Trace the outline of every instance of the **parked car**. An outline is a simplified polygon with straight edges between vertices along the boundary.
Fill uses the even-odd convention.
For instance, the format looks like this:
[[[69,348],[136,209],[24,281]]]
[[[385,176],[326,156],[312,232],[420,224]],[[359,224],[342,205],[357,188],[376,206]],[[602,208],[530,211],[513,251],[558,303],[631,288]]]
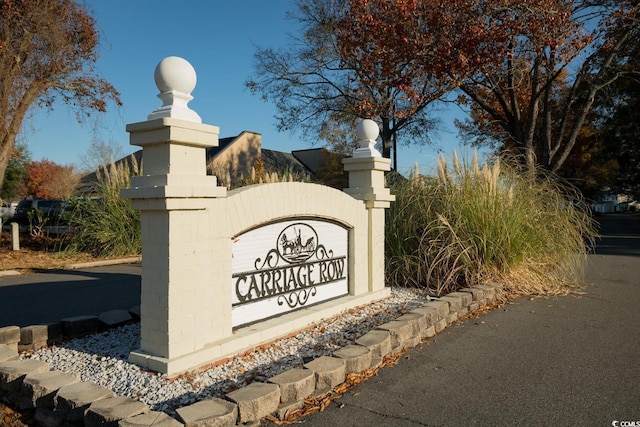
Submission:
[[[17,204],[18,203],[14,203],[4,200],[3,200],[0,207],[0,222],[5,221],[10,219],[14,216]]]
[[[17,205],[11,221],[16,222],[21,225],[34,225],[45,221],[49,225],[61,225],[66,223],[66,217],[68,202],[60,200],[44,199],[30,199],[26,200],[21,200]]]

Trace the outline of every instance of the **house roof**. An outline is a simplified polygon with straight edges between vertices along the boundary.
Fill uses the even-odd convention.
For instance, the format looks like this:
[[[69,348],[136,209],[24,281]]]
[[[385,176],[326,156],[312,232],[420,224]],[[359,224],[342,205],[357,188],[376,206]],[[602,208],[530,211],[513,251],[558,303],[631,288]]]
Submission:
[[[229,147],[245,133],[253,133],[255,132],[242,131],[239,135],[231,137],[220,138],[218,141],[218,146],[214,147],[207,148],[206,152],[207,158],[207,163],[208,163],[217,157],[221,153]],[[256,133],[254,134],[261,135]]]
[[[261,148],[262,159],[267,170],[286,171],[290,171],[296,174],[307,174],[316,175],[323,166],[323,160],[325,156],[329,151],[324,148],[315,148],[299,150],[295,150],[290,153]],[[243,131],[239,135],[231,137],[220,138],[218,146],[206,149],[207,165],[231,146],[246,133],[260,134],[255,132]],[[133,156],[138,164],[142,165],[142,150],[139,150],[115,162],[117,166],[125,162],[131,162]],[[81,185],[85,187],[91,186],[97,184],[97,175],[95,171],[82,177],[80,181]]]
[[[118,166],[125,164],[131,165],[134,160],[138,166],[142,165],[142,150],[139,150],[116,161],[115,160],[115,165]],[[96,171],[83,175],[80,179],[80,186],[86,186],[95,185],[98,181],[97,175],[97,171]]]
[[[295,173],[308,173],[311,171],[290,153],[266,149],[263,148],[261,151],[264,164],[266,169],[271,170],[289,170]]]

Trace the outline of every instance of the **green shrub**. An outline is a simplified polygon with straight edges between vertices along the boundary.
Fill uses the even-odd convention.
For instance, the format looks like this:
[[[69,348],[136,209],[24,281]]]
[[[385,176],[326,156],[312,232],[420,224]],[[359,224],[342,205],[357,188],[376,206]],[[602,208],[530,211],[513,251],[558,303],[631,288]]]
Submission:
[[[86,252],[98,257],[108,257],[132,255],[137,255],[141,254],[140,215],[139,211],[132,209],[130,200],[120,198],[120,190],[129,186],[131,176],[139,173],[139,168],[133,156],[131,163],[116,165],[112,163],[108,166],[98,170],[98,184],[93,195],[89,197],[78,199],[73,202],[73,212],[70,216],[69,223],[75,230],[67,250],[73,252]]]
[[[537,171],[524,171],[510,166],[513,162],[497,159],[492,164],[479,167],[475,153],[471,165],[460,163],[454,153],[451,171],[442,156],[438,166],[438,178],[426,178],[414,171],[409,180],[395,183],[391,188],[397,199],[389,210],[386,233],[386,262],[387,280],[393,286],[414,286],[426,289],[430,294],[441,295],[461,287],[487,283],[497,283],[511,294],[564,294],[583,279],[587,251],[596,233],[591,218],[583,212],[572,207],[570,200],[579,200],[579,196],[571,187],[565,186]]]

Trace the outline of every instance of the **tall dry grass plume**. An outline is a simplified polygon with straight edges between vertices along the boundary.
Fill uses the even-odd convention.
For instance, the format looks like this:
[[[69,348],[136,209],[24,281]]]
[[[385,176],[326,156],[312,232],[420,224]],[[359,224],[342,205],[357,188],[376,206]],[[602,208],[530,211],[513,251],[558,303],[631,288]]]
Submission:
[[[393,190],[397,197],[389,212],[386,231],[387,269],[388,281],[395,286],[415,286],[427,289],[431,294],[440,295],[462,287],[483,283],[498,284],[511,294],[559,294],[571,291],[583,281],[586,257],[595,235],[592,219],[584,212],[573,208],[574,202],[582,199],[577,190],[540,171],[524,171],[517,168],[515,158],[495,158],[483,165],[479,164],[476,152],[470,162],[461,161],[454,151],[451,169],[443,156],[439,159],[436,178],[427,179],[414,170],[406,183],[395,183]]]
[[[129,200],[120,198],[120,190],[129,187],[131,176],[140,175],[142,171],[142,165],[137,162],[135,156],[131,156],[125,161],[117,164],[113,161],[97,170],[97,185],[92,193],[73,202],[74,213],[70,217],[70,224],[75,230],[67,250],[71,252],[87,252],[96,256],[105,257],[129,255],[137,255],[141,254],[140,216],[139,212],[133,209]]]

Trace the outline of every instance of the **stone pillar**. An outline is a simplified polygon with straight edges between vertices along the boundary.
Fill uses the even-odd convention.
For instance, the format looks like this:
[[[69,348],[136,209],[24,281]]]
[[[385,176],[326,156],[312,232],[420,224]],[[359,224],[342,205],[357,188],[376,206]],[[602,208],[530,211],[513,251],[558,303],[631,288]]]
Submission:
[[[131,144],[143,147],[143,176],[131,178],[131,188],[122,190],[121,197],[131,199],[133,207],[141,211],[142,252],[141,329],[141,348],[130,354],[129,360],[145,368],[165,373],[178,372],[194,365],[193,354],[211,342],[231,336],[231,298],[228,286],[231,279],[231,241],[223,236],[224,224],[210,224],[211,211],[226,197],[226,188],[218,187],[216,177],[206,175],[206,148],[218,146],[219,127],[202,124],[199,116],[187,106],[196,83],[196,76],[192,66],[182,58],[168,57],[159,63],[155,71],[155,79],[163,105],[150,114],[147,121],[127,125]]]
[[[385,285],[384,278],[384,250],[385,210],[395,198],[385,186],[384,172],[390,171],[390,159],[384,158],[374,147],[379,131],[377,124],[373,120],[365,119],[358,124],[356,131],[360,147],[354,151],[353,157],[343,159],[344,168],[349,174],[349,187],[343,191],[365,202],[368,212],[368,255],[369,291],[374,292],[383,289]]]

